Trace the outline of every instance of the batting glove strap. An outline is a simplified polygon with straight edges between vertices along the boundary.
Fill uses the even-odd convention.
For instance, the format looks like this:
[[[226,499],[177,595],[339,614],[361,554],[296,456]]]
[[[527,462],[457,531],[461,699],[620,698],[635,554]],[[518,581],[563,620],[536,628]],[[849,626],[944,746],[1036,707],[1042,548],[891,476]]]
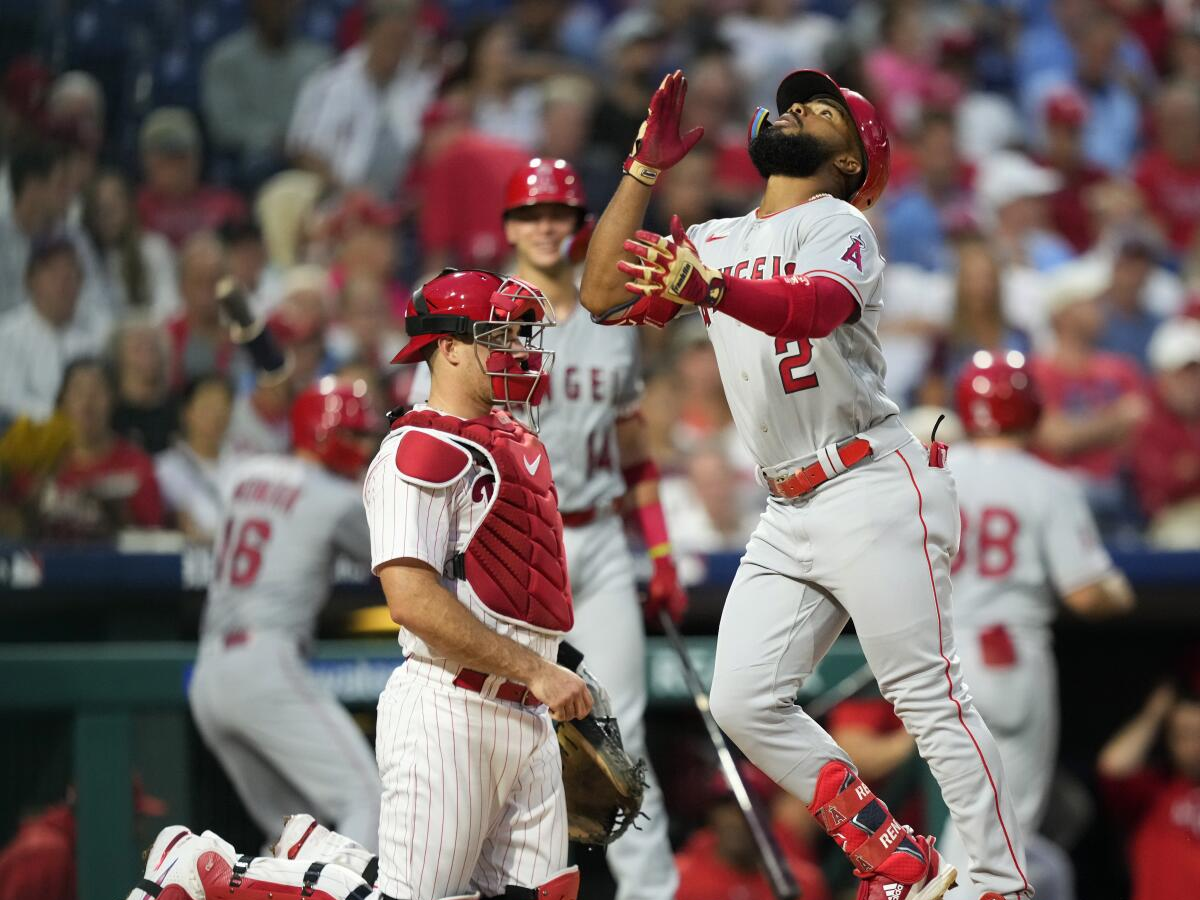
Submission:
[[[703,134],[703,127],[695,128],[685,134],[680,135],[680,124],[687,87],[682,73],[678,70],[665,77],[651,99],[647,116],[641,125],[629,155],[623,166],[623,171],[644,185],[653,187],[661,173],[675,164],[687,154]]]

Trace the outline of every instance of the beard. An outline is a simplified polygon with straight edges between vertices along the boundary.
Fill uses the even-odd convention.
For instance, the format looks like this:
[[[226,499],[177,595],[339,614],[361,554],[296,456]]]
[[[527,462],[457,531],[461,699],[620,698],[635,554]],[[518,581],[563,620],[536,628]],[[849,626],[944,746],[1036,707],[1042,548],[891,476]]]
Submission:
[[[807,133],[788,134],[774,127],[766,126],[751,141],[748,149],[752,163],[763,178],[768,178],[773,175],[802,178],[812,176],[835,152],[822,141]]]

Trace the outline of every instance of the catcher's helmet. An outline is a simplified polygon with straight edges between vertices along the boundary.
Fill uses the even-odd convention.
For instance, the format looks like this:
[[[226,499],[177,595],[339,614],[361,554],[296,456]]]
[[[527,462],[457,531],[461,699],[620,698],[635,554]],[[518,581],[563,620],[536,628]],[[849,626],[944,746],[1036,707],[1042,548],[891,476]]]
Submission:
[[[861,183],[847,200],[861,210],[867,210],[875,203],[885,188],[890,173],[890,145],[886,128],[875,106],[858,92],[840,87],[826,74],[817,70],[796,70],[784,78],[777,89],[776,102],[780,116],[793,104],[823,95],[840,101],[855,125],[862,152],[863,170]]]
[[[1042,407],[1040,397],[1021,352],[1011,351],[1001,355],[979,350],[964,368],[957,381],[955,391],[956,407],[965,429],[970,436],[989,436],[1007,433],[1030,431],[1037,423]]]
[[[491,376],[494,398],[512,411],[511,404],[537,405],[545,395],[553,352],[542,350],[543,328],[555,325],[554,313],[545,296],[536,286],[522,280],[482,270],[459,270],[447,269],[421,287],[413,296],[406,313],[405,328],[410,340],[393,359],[392,363],[412,363],[420,361],[423,350],[445,335],[480,344],[491,351],[484,365],[485,371]],[[519,342],[513,341],[507,326],[520,321]]]
[[[366,439],[374,439],[384,430],[385,424],[372,402],[365,381],[345,382],[329,376],[302,391],[293,402],[291,417],[293,447],[313,452],[327,469],[344,477],[356,478],[370,459],[374,449]]]
[[[534,157],[515,171],[507,184],[504,209],[505,215],[519,208],[541,204],[561,204],[575,209],[581,222],[586,212],[586,200],[581,180],[577,172],[566,160]]]

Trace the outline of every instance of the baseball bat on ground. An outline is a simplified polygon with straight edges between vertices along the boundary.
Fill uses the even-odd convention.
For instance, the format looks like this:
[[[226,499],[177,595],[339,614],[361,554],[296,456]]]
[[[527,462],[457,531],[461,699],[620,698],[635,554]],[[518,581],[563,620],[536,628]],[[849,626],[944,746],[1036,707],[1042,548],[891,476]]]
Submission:
[[[776,900],[797,900],[801,895],[798,884],[761,815],[752,801],[749,789],[738,770],[726,739],[712,715],[706,690],[690,658],[686,645],[669,615],[664,610],[659,613],[661,623],[669,642],[679,658],[687,685],[717,755],[722,772],[740,808],[755,844],[772,893]]]

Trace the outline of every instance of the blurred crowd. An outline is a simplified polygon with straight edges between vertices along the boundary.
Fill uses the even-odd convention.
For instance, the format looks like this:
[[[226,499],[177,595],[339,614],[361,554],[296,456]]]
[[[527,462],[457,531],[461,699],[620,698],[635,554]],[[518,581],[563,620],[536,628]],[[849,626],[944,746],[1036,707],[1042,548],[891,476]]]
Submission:
[[[661,230],[672,212],[688,224],[753,208],[761,183],[744,150],[745,126],[755,105],[771,106],[779,78],[795,67],[821,67],[879,104],[893,138],[892,182],[871,216],[889,261],[883,339],[890,391],[922,429],[926,410],[952,407],[955,375],[975,350],[1017,350],[1029,356],[1048,407],[1034,441],[1040,456],[1079,475],[1108,539],[1200,547],[1200,10],[1187,0],[895,0],[860,4],[842,0],[513,0],[194,0],[72,0],[58,19],[37,3],[0,12],[0,416],[0,531],[14,538],[104,539],[123,529],[174,527],[203,542],[216,522],[216,472],[231,453],[286,450],[289,398],[313,378],[349,369],[375,384],[385,407],[409,402],[416,372],[388,364],[403,336],[402,313],[413,286],[446,265],[505,269],[509,253],[501,225],[502,188],[516,166],[534,155],[568,158],[582,173],[593,210],[603,209],[653,90],[664,73],[681,66],[690,80],[684,126],[705,125],[706,139],[658,186],[648,225]],[[646,335],[646,418],[667,479],[664,492],[677,548],[698,552],[740,549],[762,498],[733,429],[711,352],[696,320]],[[217,301],[216,284],[230,274],[248,291],[253,313],[291,353],[289,372],[269,379],[255,371]]]

